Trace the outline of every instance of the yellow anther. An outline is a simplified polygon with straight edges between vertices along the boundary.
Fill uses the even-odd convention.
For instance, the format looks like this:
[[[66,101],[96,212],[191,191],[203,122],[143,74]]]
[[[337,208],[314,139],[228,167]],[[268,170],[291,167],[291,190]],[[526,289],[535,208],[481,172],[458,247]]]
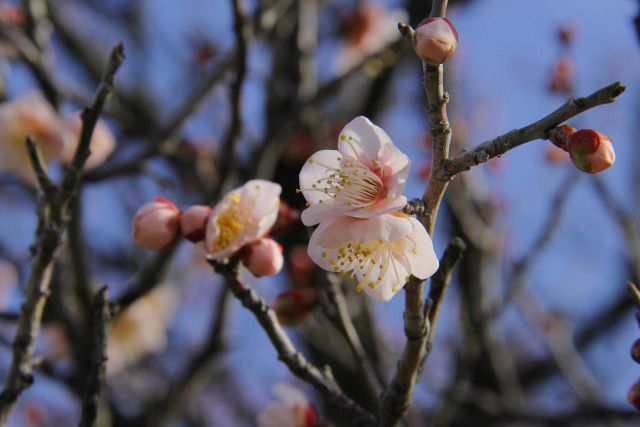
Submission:
[[[361,292],[363,289],[364,285],[361,283],[360,282],[357,286],[356,290],[358,291],[356,292]]]
[[[393,288],[392,291],[394,293],[395,293],[399,290],[399,286],[397,286]]]
[[[339,137],[343,140],[346,140],[346,136],[344,134]]]
[[[413,253],[416,254],[418,254],[418,252],[416,248],[414,246],[413,251]]]
[[[309,163],[313,163],[314,162],[313,158],[309,158],[308,161]]]
[[[324,259],[325,256],[326,258],[328,254],[326,253],[328,252],[322,252],[321,255]]]

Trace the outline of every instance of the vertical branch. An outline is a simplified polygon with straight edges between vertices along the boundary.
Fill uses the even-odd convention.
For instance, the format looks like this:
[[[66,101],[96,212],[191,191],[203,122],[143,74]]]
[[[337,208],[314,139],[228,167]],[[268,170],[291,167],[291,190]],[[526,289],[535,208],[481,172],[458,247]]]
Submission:
[[[49,287],[54,260],[66,226],[69,204],[80,181],[83,166],[90,153],[89,147],[93,130],[103,106],[111,93],[114,75],[124,59],[122,44],[112,50],[108,67],[94,98],[92,105],[82,113],[83,125],[77,151],[71,164],[65,172],[61,186],[52,188],[49,180],[44,180],[49,188],[41,188],[46,196],[40,200],[38,224],[33,251],[30,275],[27,282],[27,297],[23,305],[12,348],[12,360],[0,398],[0,425],[5,425],[18,397],[33,381],[32,373],[34,365],[33,355],[35,347],[35,342],[40,330],[42,314],[49,292]],[[34,167],[40,175],[45,168],[38,160],[37,154],[31,153],[31,158],[35,160]]]
[[[91,305],[92,309],[93,337],[91,351],[91,358],[89,368],[89,375],[86,382],[82,408],[81,420],[79,424],[80,427],[95,427],[100,399],[101,382],[106,372],[108,332],[108,327],[113,315],[109,301],[109,294],[108,289],[105,285],[94,295]]]

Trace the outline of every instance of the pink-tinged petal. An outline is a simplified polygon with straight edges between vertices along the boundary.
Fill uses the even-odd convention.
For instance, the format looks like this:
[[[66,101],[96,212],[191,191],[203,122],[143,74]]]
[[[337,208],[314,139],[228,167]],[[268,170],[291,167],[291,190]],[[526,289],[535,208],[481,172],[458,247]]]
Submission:
[[[350,215],[351,212],[359,212],[359,211],[345,204],[327,202],[327,203],[312,204],[312,205],[301,212],[301,219],[303,224],[309,226],[317,224],[342,215]]]
[[[338,143],[339,150],[344,156],[360,160],[364,164],[370,167],[372,166],[372,161],[377,158],[382,152],[382,148],[388,144],[393,144],[388,135],[379,127],[375,125],[367,118],[363,116],[358,116],[346,125],[340,135]]]
[[[405,253],[411,264],[411,273],[418,278],[425,279],[433,275],[439,267],[439,261],[433,249],[432,240],[425,229],[417,219],[413,218],[409,218],[414,224],[413,231],[407,235],[408,247]]]
[[[328,271],[333,271],[334,267],[330,262],[330,258],[325,254],[331,250],[337,248],[342,245],[345,241],[344,227],[340,226],[344,222],[342,218],[322,222],[313,232],[308,245],[308,254],[315,263],[322,268]]]
[[[314,189],[313,185],[319,186],[317,181],[327,177],[334,172],[326,170],[329,168],[340,169],[340,163],[341,153],[336,150],[322,150],[315,153],[304,165],[300,173],[299,179],[301,191],[308,202],[312,204],[319,203],[321,199],[323,201],[333,200],[330,196],[321,191]]]
[[[370,219],[351,219],[347,224],[347,229],[346,233],[349,233],[353,239],[360,241],[381,240],[388,242],[392,242],[398,240],[412,231],[414,226],[409,217],[403,214],[395,215],[387,214],[385,215],[377,216]]]
[[[383,149],[379,161],[382,166],[382,179],[385,184],[385,187],[389,189],[389,193],[388,197],[393,198],[403,193],[406,182],[409,172],[411,163],[410,159],[395,146],[392,144],[388,144]]]
[[[345,215],[357,218],[371,218],[401,210],[407,204],[407,200],[405,196],[400,196],[392,202],[385,200],[379,201],[368,209],[352,209],[351,211],[345,212]]]

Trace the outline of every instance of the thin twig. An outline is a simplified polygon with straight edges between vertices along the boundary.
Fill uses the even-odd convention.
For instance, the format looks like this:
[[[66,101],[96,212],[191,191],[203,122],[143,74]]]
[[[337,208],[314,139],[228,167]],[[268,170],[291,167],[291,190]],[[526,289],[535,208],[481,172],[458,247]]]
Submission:
[[[375,426],[375,418],[343,393],[339,386],[327,370],[322,371],[307,360],[296,348],[278,321],[276,314],[253,289],[242,280],[238,259],[232,259],[225,263],[209,261],[217,272],[225,277],[227,285],[232,293],[245,307],[251,311],[267,334],[278,354],[279,360],[283,362],[293,374],[312,385],[332,403],[350,417],[355,426]]]
[[[346,341],[356,361],[358,367],[367,384],[367,388],[371,391],[372,397],[376,403],[383,389],[380,379],[369,358],[352,321],[343,292],[341,288],[341,276],[333,275],[328,278],[330,283],[327,293],[328,298],[335,308],[337,313],[337,318],[340,330]]]

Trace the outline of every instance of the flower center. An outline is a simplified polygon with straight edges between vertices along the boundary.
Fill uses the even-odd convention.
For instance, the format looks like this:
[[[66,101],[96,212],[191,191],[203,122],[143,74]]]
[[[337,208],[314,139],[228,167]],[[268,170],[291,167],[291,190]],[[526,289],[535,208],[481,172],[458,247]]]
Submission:
[[[320,163],[316,163],[326,168],[325,178],[318,179],[316,183],[312,184],[312,188],[302,190],[313,190],[322,192],[334,199],[339,200],[351,206],[361,208],[366,208],[371,206],[376,203],[378,199],[387,197],[388,192],[379,176],[374,173],[370,169],[360,162],[351,160],[345,160],[338,158],[340,162],[340,168],[335,168]],[[380,169],[378,163],[375,159],[372,163]],[[313,158],[308,160],[313,163]]]
[[[351,279],[358,272],[363,273],[358,275],[361,280],[356,289],[361,292],[365,284],[373,290],[391,269],[395,277],[397,285],[393,289],[394,294],[410,277],[401,278],[397,265],[398,259],[403,259],[411,271],[411,261],[405,254],[408,244],[407,240],[413,244],[412,251],[417,254],[416,244],[410,237],[404,236],[408,240],[402,239],[392,242],[380,240],[363,241],[353,240],[348,242],[337,248],[321,254],[322,257],[328,257],[334,271],[344,274],[352,269]]]
[[[218,235],[213,242],[213,252],[218,252],[229,246],[236,238],[242,229],[253,222],[249,214],[249,210],[245,203],[242,203],[242,196],[239,194],[235,194],[230,197],[230,205],[216,218],[216,224],[218,228]]]

